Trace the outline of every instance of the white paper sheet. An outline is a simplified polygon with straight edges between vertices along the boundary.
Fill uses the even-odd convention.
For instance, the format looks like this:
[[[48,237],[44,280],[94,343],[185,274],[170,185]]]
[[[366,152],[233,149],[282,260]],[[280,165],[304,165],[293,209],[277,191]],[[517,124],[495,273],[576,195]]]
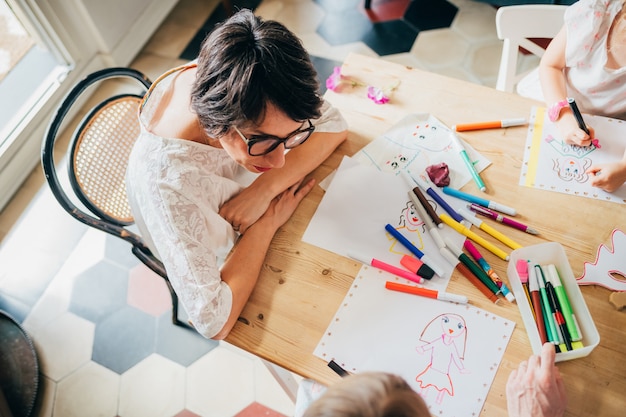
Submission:
[[[585,147],[565,144],[561,138],[557,125],[549,121],[546,109],[542,107],[532,107],[523,164],[519,184],[524,186],[562,193],[624,204],[626,200],[626,186],[621,187],[613,193],[608,193],[589,184],[589,175],[585,172],[593,163],[598,164],[618,161],[622,159],[626,145],[626,121],[585,114],[584,118],[587,124],[593,127],[600,147],[593,146]]]
[[[328,362],[333,360],[349,372],[354,373],[365,371],[384,371],[399,374],[425,399],[433,416],[444,415],[448,417],[479,415],[513,331],[515,323],[491,313],[471,306],[446,302],[385,289],[385,281],[397,279],[392,275],[367,266],[363,266],[313,354]]]
[[[344,256],[355,253],[371,258],[375,258],[397,267],[401,267],[400,260],[402,256],[412,254],[386,232],[385,225],[390,224],[397,229],[418,248],[444,270],[444,276],[436,276],[424,285],[432,288],[445,290],[454,267],[441,256],[437,245],[427,231],[423,222],[413,208],[413,204],[407,193],[410,189],[402,178],[391,173],[382,172],[374,167],[362,165],[345,156],[303,236],[303,241]],[[443,236],[447,236],[461,247],[464,237],[448,227],[439,230]]]
[[[454,132],[432,115],[424,113],[407,115],[384,134],[370,143],[354,155],[354,159],[364,164],[372,165],[384,172],[392,172],[397,174],[399,170],[409,171],[414,175],[421,175],[426,177],[426,168],[431,165],[435,165],[444,162],[448,165],[451,187],[459,189],[473,179],[458,151],[453,147],[452,136]],[[466,142],[460,138],[464,148],[477,171],[481,171],[489,165],[490,161],[478,153]]]

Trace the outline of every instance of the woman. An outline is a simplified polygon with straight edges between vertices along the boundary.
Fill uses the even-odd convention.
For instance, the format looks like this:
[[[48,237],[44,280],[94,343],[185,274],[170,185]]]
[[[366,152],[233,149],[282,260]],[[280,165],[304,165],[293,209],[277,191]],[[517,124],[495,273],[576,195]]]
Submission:
[[[346,137],[346,125],[341,115],[319,96],[316,74],[308,55],[298,39],[279,22],[262,20],[247,10],[241,10],[215,29],[204,41],[197,61],[171,70],[156,80],[144,99],[140,112],[142,131],[133,149],[127,174],[127,187],[135,220],[148,245],[164,264],[171,283],[195,328],[207,338],[223,339],[233,327],[255,285],[270,242],[278,228],[287,221],[301,200],[313,188],[314,182],[303,178],[322,163]]]

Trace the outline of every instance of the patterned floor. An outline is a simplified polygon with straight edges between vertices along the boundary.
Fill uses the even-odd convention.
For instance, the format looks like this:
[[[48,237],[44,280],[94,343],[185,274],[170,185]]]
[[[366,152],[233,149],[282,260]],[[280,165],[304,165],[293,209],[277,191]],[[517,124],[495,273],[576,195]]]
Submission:
[[[207,340],[190,331],[170,324],[170,299],[163,281],[136,260],[125,243],[81,225],[61,210],[43,182],[41,170],[37,169],[0,217],[0,309],[6,311],[23,326],[34,341],[41,363],[41,385],[39,400],[33,415],[66,417],[79,416],[204,416],[229,417],[293,415],[293,405],[260,360],[227,344]],[[266,18],[279,20],[296,33],[312,56],[322,81],[351,51],[373,56],[494,87],[502,45],[495,35],[495,9],[487,4],[470,0],[373,0],[371,10],[365,10],[360,0],[250,0],[233,3],[256,9],[256,13]],[[193,58],[205,33],[225,16],[219,1],[181,0],[132,65],[154,79],[165,70]],[[28,409],[14,410],[15,416],[28,415]]]

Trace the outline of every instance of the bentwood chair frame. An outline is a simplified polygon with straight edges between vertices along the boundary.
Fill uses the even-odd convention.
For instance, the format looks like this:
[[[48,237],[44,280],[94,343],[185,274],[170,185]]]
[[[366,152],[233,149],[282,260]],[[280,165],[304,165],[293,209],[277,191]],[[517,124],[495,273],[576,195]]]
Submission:
[[[132,246],[131,251],[140,261],[165,280],[172,299],[172,323],[189,328],[192,326],[178,319],[178,298],[171,285],[162,262],[154,256],[139,235],[128,228],[134,223],[126,192],[125,177],[129,154],[140,131],[138,112],[141,101],[151,82],[144,74],[134,69],[122,67],[113,67],[94,72],[75,85],[60,104],[49,125],[42,144],[41,159],[44,173],[52,193],[63,209],[80,222],[124,240]],[[64,186],[58,177],[54,156],[55,144],[60,135],[59,130],[72,107],[88,88],[101,81],[120,78],[133,80],[142,93],[122,93],[106,99],[94,106],[81,121],[72,135],[68,151],[68,177],[71,187]],[[78,199],[84,208],[74,204]]]

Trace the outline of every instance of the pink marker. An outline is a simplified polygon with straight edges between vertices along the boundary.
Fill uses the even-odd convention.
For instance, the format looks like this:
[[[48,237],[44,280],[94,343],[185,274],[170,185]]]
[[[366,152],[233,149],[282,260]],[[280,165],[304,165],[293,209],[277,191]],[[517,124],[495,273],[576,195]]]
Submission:
[[[490,209],[477,204],[472,203],[472,204],[468,206],[471,210],[477,213],[490,218],[508,226],[521,230],[530,234],[536,235],[540,233],[526,225],[501,215],[501,214]]]
[[[369,258],[352,253],[349,253],[348,256],[362,263],[367,264],[385,271],[395,275],[406,279],[416,283],[421,283],[424,281],[423,278],[418,275],[376,259],[374,258]]]

